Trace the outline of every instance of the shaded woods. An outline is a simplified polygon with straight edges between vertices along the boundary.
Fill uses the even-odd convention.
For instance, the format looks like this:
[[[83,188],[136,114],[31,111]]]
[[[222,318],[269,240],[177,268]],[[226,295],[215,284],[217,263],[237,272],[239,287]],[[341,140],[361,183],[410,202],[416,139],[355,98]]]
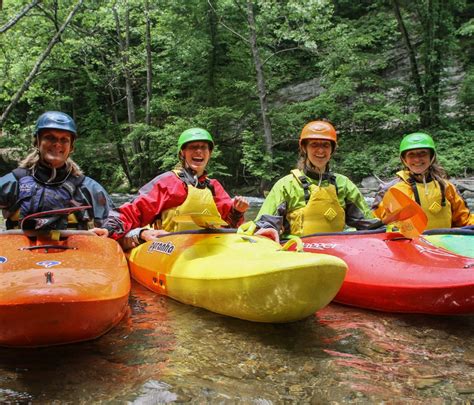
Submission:
[[[45,110],[60,110],[72,114],[79,126],[79,139],[74,158],[89,175],[104,184],[110,191],[132,191],[158,174],[172,167],[176,159],[176,140],[181,131],[191,126],[204,126],[214,135],[217,143],[211,170],[229,189],[257,195],[296,164],[298,135],[305,122],[322,117],[333,122],[339,132],[340,146],[334,160],[335,169],[358,181],[372,173],[388,179],[398,166],[397,147],[403,134],[420,130],[431,132],[437,142],[441,161],[451,176],[465,176],[473,173],[472,152],[474,145],[472,118],[474,72],[472,68],[473,6],[457,0],[434,0],[420,1],[388,0],[352,2],[348,0],[263,0],[115,1],[67,0],[12,0],[3,4],[0,20],[1,114],[0,159],[1,175],[30,147],[32,129],[37,116]]]

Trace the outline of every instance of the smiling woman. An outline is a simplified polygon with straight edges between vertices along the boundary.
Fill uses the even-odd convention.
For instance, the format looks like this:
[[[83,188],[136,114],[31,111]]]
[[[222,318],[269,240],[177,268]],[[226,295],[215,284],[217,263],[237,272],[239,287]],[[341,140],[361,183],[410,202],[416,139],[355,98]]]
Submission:
[[[43,131],[39,136],[38,145],[39,152],[45,162],[54,168],[58,168],[64,165],[72,150],[72,138],[73,136],[70,132],[58,129],[48,129],[47,131]]]
[[[229,227],[237,227],[242,223],[249,204],[245,198],[237,196],[232,200],[217,180],[208,178],[206,168],[211,157],[214,146],[214,140],[209,132],[201,128],[191,128],[184,131],[178,138],[177,153],[179,162],[175,169],[160,175],[156,177],[140,189],[138,197],[131,202],[125,203],[119,208],[117,213],[110,215],[103,230],[95,229],[98,233],[102,231],[115,239],[120,240],[124,249],[129,249],[143,242],[152,240],[165,233],[196,229],[198,225],[178,221],[178,217],[202,214],[222,219]],[[152,230],[148,225],[154,226]]]
[[[55,111],[48,111],[41,115],[37,120],[33,137],[33,144],[35,148],[20,164],[18,168],[0,178],[0,206],[3,210],[7,229],[17,228],[24,217],[35,213],[82,205],[91,206],[90,210],[78,212],[67,219],[63,216],[51,217],[50,221],[43,221],[42,229],[64,229],[68,227],[73,227],[79,229],[87,229],[93,226],[100,226],[107,216],[113,204],[105,189],[92,179],[84,175],[80,169],[70,156],[74,149],[74,143],[77,136],[77,129],[74,120],[66,113]]]
[[[423,209],[428,218],[427,229],[460,227],[474,224],[474,216],[455,186],[447,178],[446,173],[437,160],[436,146],[431,136],[425,133],[417,132],[405,136],[400,143],[400,159],[405,169],[399,171],[395,180],[382,186],[375,199],[373,206],[375,214],[382,219],[386,218],[387,212],[382,199],[385,193],[392,188],[396,188],[417,202]]]
[[[360,229],[382,225],[379,221],[374,219],[361,193],[352,181],[344,176],[330,171],[329,163],[338,145],[338,140],[336,130],[329,122],[319,120],[310,122],[303,128],[299,140],[299,147],[300,157],[297,168],[288,175],[279,180],[273,187],[264,202],[256,218],[257,233],[276,239],[281,232],[284,237],[291,235],[301,236],[319,232],[333,232],[342,231],[347,225]]]

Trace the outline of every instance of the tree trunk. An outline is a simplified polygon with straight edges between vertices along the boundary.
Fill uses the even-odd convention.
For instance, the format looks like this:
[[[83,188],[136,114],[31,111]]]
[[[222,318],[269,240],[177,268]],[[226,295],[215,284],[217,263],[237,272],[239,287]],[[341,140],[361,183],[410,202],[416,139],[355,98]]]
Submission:
[[[134,100],[133,96],[132,79],[129,67],[129,62],[128,55],[130,34],[129,33],[129,13],[128,2],[125,6],[125,38],[123,40],[120,22],[117,10],[114,6],[113,10],[112,8],[115,20],[118,42],[122,60],[124,80],[125,80],[125,86],[127,105],[129,132],[131,132],[136,121]],[[132,186],[140,186],[143,182],[143,161],[142,157],[143,155],[141,145],[139,140],[135,139],[132,142],[133,151],[135,156],[138,156],[138,162],[137,166],[139,174],[138,179],[133,181]]]
[[[411,73],[412,79],[415,86],[418,98],[418,106],[420,118],[422,122],[426,119],[427,115],[427,108],[424,88],[423,87],[421,78],[416,57],[416,52],[412,44],[407,30],[401,14],[400,7],[398,0],[392,0],[393,7],[395,16],[397,20],[399,29],[400,31],[408,53],[410,63]]]
[[[209,7],[208,14],[208,24],[209,28],[210,40],[212,47],[208,60],[208,79],[207,104],[212,107],[216,105],[215,74],[216,69],[217,51],[218,44],[217,37],[217,20],[215,12],[214,13],[215,8],[211,0],[209,0],[208,3]]]
[[[440,0],[429,0],[429,7],[428,19],[429,23],[429,61],[428,61],[430,68],[429,70],[430,74],[427,78],[429,85],[427,88],[428,100],[430,108],[430,124],[435,125],[439,124],[440,105],[439,107],[440,90],[441,72],[442,68],[440,46],[441,40],[440,36],[442,23],[441,18],[441,7]]]
[[[5,32],[16,24],[21,18],[27,14],[29,10],[36,6],[41,0],[33,0],[30,4],[26,5],[21,11],[8,22],[5,25],[0,28],[0,33],[4,33]],[[2,9],[2,5],[1,0],[0,1],[0,10]]]
[[[150,108],[151,110],[152,86],[152,78],[153,80],[152,71],[152,64],[151,41],[151,25],[150,18],[149,1],[145,0],[145,8],[146,30],[145,36],[146,48],[146,65],[147,69],[146,84],[146,105],[145,124],[150,125],[151,121]]]
[[[247,15],[249,30],[249,40],[256,72],[257,85],[261,111],[261,116],[263,123],[265,148],[265,152],[270,159],[269,167],[266,169],[270,172],[272,169],[273,145],[271,124],[268,113],[268,105],[266,87],[265,78],[257,44],[257,38],[255,21],[252,1],[247,1]],[[266,180],[262,179],[261,184],[261,188],[264,189],[267,187]]]
[[[146,22],[145,33],[146,55],[146,94],[145,117],[145,122],[148,127],[151,126],[151,110],[152,88],[153,77],[152,72],[152,63],[151,40],[151,31],[150,10],[149,1],[145,0],[145,16]],[[144,156],[146,162],[144,176],[145,180],[151,177],[152,173],[152,166],[150,154],[148,152],[150,149],[150,138],[146,135],[144,142],[144,150],[147,151],[146,157]]]
[[[272,135],[271,124],[268,115],[268,105],[266,87],[265,79],[263,70],[263,66],[260,59],[259,50],[257,44],[255,21],[252,2],[248,0],[247,6],[249,30],[249,39],[256,73],[258,93],[264,130],[264,134],[266,153],[270,156],[272,156]]]
[[[72,19],[82,4],[84,0],[79,0],[70,13],[62,25],[51,40],[48,45],[46,49],[43,53],[38,59],[30,73],[5,110],[0,118],[0,127],[2,127],[5,121],[9,114],[16,104],[20,99],[23,94],[29,87],[31,83],[34,79],[42,64],[50,54],[54,46],[59,40],[61,35]]]
[[[125,149],[122,144],[121,139],[120,133],[114,132],[113,136],[115,141],[115,143],[117,150],[118,156],[125,174],[130,185],[133,183],[127,156]],[[113,121],[116,127],[116,128],[120,128],[120,124],[115,106],[116,103],[112,87],[108,86],[110,101],[110,106],[111,108]]]

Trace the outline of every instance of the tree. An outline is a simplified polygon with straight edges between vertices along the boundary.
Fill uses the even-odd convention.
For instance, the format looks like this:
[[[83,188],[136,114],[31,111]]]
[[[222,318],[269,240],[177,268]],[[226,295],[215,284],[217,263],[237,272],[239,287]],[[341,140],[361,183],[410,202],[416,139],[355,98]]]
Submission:
[[[7,23],[4,26],[0,27],[0,33],[4,33],[5,32],[12,27],[24,16],[34,7],[42,0],[34,0],[29,4],[27,5],[16,15]],[[2,4],[0,1],[0,11],[2,8]]]
[[[449,59],[447,56],[455,45],[454,37],[455,31],[455,14],[460,8],[461,2],[454,0],[429,0],[421,2],[409,2],[405,3],[401,0],[391,0],[400,31],[406,47],[410,63],[412,80],[418,97],[418,106],[421,127],[437,126],[440,120],[440,111],[441,83],[444,69],[448,66]],[[408,26],[403,17],[402,11],[406,12],[411,23],[413,32],[410,36]],[[422,68],[421,70],[417,61],[421,62]],[[415,46],[412,37],[415,37]]]
[[[60,40],[61,35],[68,25],[82,4],[84,0],[79,0],[71,11],[68,16],[64,22],[53,37],[44,51],[40,56],[26,79],[13,97],[10,103],[3,112],[0,118],[0,128],[4,122],[7,118],[10,112],[28,88],[38,72],[44,60],[48,57],[56,43]]]

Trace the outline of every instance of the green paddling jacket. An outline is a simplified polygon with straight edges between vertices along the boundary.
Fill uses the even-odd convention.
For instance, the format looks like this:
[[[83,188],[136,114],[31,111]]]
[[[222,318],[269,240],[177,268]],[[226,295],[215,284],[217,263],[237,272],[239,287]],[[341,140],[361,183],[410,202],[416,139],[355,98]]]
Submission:
[[[273,228],[285,236],[292,234],[300,236],[313,233],[342,231],[347,227],[352,227],[358,229],[368,229],[383,225],[373,215],[357,186],[345,176],[335,173],[327,172],[320,176],[311,172],[304,173],[299,170],[293,170],[290,174],[277,181],[266,198],[257,216],[256,225],[260,228]]]

